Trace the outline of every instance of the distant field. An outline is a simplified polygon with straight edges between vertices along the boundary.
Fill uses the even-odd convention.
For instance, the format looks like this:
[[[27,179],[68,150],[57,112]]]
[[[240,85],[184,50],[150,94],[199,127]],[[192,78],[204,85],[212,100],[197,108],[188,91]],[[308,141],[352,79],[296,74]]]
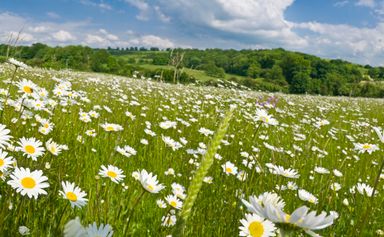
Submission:
[[[151,60],[149,59],[148,58],[148,53],[169,54],[169,52],[159,51],[151,51],[149,52],[137,52],[130,54],[120,56],[116,56],[116,57],[125,59],[127,60],[132,59],[136,60],[136,63],[132,63],[131,65],[139,66],[143,68],[152,70],[159,69],[172,69],[172,66],[160,65],[155,65],[151,64]],[[218,78],[209,76],[203,71],[194,69],[184,68],[181,70],[185,72],[189,75],[195,77],[197,80],[204,81],[222,79],[228,79],[232,77],[234,77],[240,79],[244,79],[245,77],[237,75],[234,75],[226,73],[224,78]],[[139,63],[140,59],[141,60],[145,61],[145,63]]]

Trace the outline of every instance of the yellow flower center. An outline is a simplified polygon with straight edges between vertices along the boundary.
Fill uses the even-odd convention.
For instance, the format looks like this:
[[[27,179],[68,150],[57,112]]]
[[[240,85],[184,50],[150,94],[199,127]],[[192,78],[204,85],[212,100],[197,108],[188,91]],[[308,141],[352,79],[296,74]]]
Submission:
[[[24,188],[31,189],[35,187],[36,185],[36,183],[34,179],[30,177],[26,177],[21,180],[21,184]]]
[[[30,145],[26,145],[28,146],[25,146],[25,151],[30,154],[34,154],[36,150],[34,146]]]
[[[46,122],[44,125],[45,128],[48,128],[49,126],[48,122],[47,124]]]
[[[227,173],[232,173],[232,169],[229,167],[227,167],[226,170]]]
[[[268,123],[269,122],[269,118],[266,116],[260,116],[260,120],[263,122]]]
[[[68,199],[73,202],[76,202],[77,201],[77,197],[75,193],[71,192],[67,192],[66,195],[67,199]]]
[[[112,126],[107,126],[106,129],[106,131],[114,131],[114,127]]]
[[[262,236],[264,232],[264,228],[263,224],[257,221],[255,221],[251,223],[248,228],[249,232],[252,237],[260,237]]]
[[[56,153],[57,150],[55,146],[51,146],[50,149],[51,153]]]
[[[364,144],[363,147],[363,149],[370,149],[371,147],[371,145],[369,144]]]
[[[0,159],[0,166],[1,168],[4,164],[4,160],[2,159]]]
[[[154,187],[151,185],[147,185],[147,190],[152,191],[154,190]]]
[[[289,222],[291,218],[292,217],[288,214],[286,214],[284,220],[285,218],[285,222]]]
[[[24,92],[30,94],[34,91],[33,90],[32,88],[28,86],[24,86],[23,89]]]
[[[108,170],[107,175],[112,178],[116,178],[117,177],[117,173],[113,171],[109,171]]]
[[[175,201],[171,201],[170,204],[172,207],[176,208],[177,204]]]
[[[309,201],[309,202],[314,204],[315,203],[315,199],[314,198],[310,198]]]

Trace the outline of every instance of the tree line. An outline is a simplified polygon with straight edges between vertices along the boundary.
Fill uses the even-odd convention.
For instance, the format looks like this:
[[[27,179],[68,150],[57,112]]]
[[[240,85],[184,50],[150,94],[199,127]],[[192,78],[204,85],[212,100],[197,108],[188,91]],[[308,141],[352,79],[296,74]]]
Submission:
[[[280,48],[276,49],[251,50],[195,49],[166,49],[137,47],[97,49],[84,46],[51,47],[40,43],[36,43],[30,46],[19,46],[11,47],[5,44],[0,44],[0,60],[4,61],[6,56],[10,55],[24,61],[31,66],[35,66],[58,69],[70,68],[75,70],[101,72],[127,76],[132,76],[136,70],[146,76],[157,77],[161,76],[162,80],[173,82],[176,69],[158,69],[150,70],[140,66],[140,61],[156,65],[170,65],[171,60],[170,55],[182,52],[183,60],[177,67],[201,70],[211,77],[222,78],[227,74],[234,75],[229,79],[249,88],[259,90],[279,91],[300,94],[305,93],[312,94],[353,96],[384,97],[384,67],[373,67],[369,65],[360,65],[337,59],[324,59],[311,55],[288,51]],[[178,83],[191,83],[199,80],[182,71],[178,77]],[[140,53],[141,60],[127,59],[120,55],[135,55]],[[206,84],[215,85],[217,81],[207,81]]]

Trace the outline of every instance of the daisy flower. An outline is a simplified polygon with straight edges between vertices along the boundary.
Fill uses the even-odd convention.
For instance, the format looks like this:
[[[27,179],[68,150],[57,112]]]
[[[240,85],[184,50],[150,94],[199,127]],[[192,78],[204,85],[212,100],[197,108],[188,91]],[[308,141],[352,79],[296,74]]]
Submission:
[[[133,173],[132,176],[137,177],[137,181],[138,179],[142,185],[144,189],[151,193],[157,193],[166,187],[162,184],[158,184],[157,175],[153,175],[152,173],[148,173],[147,171],[143,169],[144,170],[138,171]]]
[[[2,173],[10,167],[15,161],[12,156],[8,157],[7,158],[8,154],[8,153],[1,150],[0,151],[0,172],[2,172]]]
[[[87,194],[78,187],[76,187],[74,183],[71,183],[67,181],[61,183],[64,191],[60,191],[58,192],[62,195],[64,199],[68,199],[70,202],[72,208],[76,206],[81,208],[81,207],[86,205],[88,200],[89,199],[84,198],[86,195]]]
[[[105,123],[100,125],[104,130],[108,132],[115,131],[122,131],[123,129],[124,128],[120,125],[111,123]]]
[[[272,222],[277,223],[292,225],[301,228],[308,234],[312,236],[319,236],[312,230],[318,230],[323,229],[333,224],[333,221],[338,217],[331,213],[328,215],[324,212],[317,216],[315,211],[309,212],[309,207],[303,206],[298,208],[290,214],[285,213],[282,208],[276,205],[272,200],[266,199],[262,202],[258,201],[254,196],[250,196],[249,202],[243,199],[242,200],[243,204],[247,207],[247,210],[263,218],[267,219]]]
[[[20,139],[18,143],[19,147],[17,148],[18,150],[23,152],[25,154],[22,154],[28,157],[28,158],[32,158],[32,160],[37,161],[37,158],[44,154],[44,147],[42,147],[43,143],[38,140],[34,138],[23,138],[25,137],[21,138]]]
[[[162,139],[166,145],[167,145],[172,148],[173,151],[175,151],[181,148],[182,146],[182,144],[177,141],[174,140],[168,136],[166,136],[162,135]]]
[[[357,185],[355,186],[358,192],[362,195],[368,195],[366,196],[371,197],[373,193],[373,189],[370,185],[363,183],[357,183]],[[377,193],[378,193],[377,189],[376,192]]]
[[[203,127],[201,128],[197,131],[205,136],[213,135],[214,133],[215,132],[206,128]]]
[[[266,125],[266,126],[271,125],[273,126],[278,125],[278,121],[275,119],[270,115],[269,115],[267,111],[263,109],[256,109],[256,115],[255,120],[258,121],[259,121]]]
[[[316,166],[314,169],[315,172],[321,174],[328,174],[331,172],[329,170],[323,167]]]
[[[113,231],[112,227],[108,224],[104,225],[105,224],[102,224],[98,227],[96,224],[96,222],[92,223],[94,224],[89,224],[89,225],[86,229],[85,227],[85,232],[88,234],[85,236],[94,237],[112,237],[113,233]]]
[[[186,198],[186,194],[184,193],[186,188],[181,185],[177,183],[172,183],[171,185],[173,194],[179,198],[181,199],[185,199]]]
[[[163,129],[166,129],[164,130],[171,128],[176,128],[177,124],[177,122],[173,121],[162,121],[164,122],[160,122],[159,126]]]
[[[178,199],[176,195],[169,195],[165,197],[166,202],[172,207],[176,209],[181,209],[182,205],[183,204],[181,200]]]
[[[92,129],[85,131],[85,133],[86,135],[91,137],[95,137],[97,134],[95,130],[96,129]]]
[[[27,67],[29,66],[24,63],[13,58],[9,58],[7,62],[14,65],[14,66],[22,68],[29,68]]]
[[[358,151],[360,153],[364,153],[366,152],[370,154],[375,151],[379,150],[378,146],[373,144],[364,143],[364,144],[359,143],[355,143],[354,145],[355,147],[354,149]]]
[[[167,214],[167,215],[162,217],[162,224],[160,225],[169,227],[171,226],[174,226],[176,223],[177,219],[175,215],[173,214]]]
[[[373,127],[374,130],[382,143],[384,143],[384,133],[382,129],[378,127]]]
[[[32,95],[34,91],[38,88],[36,84],[29,80],[23,79],[23,80],[18,82],[17,85],[17,86],[19,89],[18,93],[23,93],[25,95]]]
[[[40,194],[47,194],[47,192],[43,189],[49,187],[49,185],[46,181],[49,179],[45,176],[43,176],[43,172],[40,170],[36,170],[31,173],[30,168],[16,167],[12,174],[10,175],[11,179],[7,182],[12,188],[16,189],[16,192],[21,193],[22,196],[28,195],[29,199],[30,198],[34,197],[36,200]]]
[[[106,167],[103,165],[102,165],[100,170],[99,173],[102,177],[106,177],[111,179],[113,182],[117,183],[121,181],[125,176],[124,174],[123,176],[123,171],[117,167],[112,165],[108,165],[108,167]]]
[[[309,203],[317,204],[318,202],[318,200],[314,195],[303,189],[299,189],[298,191],[298,195],[301,200],[311,202]]]
[[[157,202],[156,203],[159,208],[166,208],[167,207],[165,202],[163,200],[159,199],[155,201]]]
[[[87,235],[85,229],[80,222],[80,221],[79,217],[76,217],[76,218],[69,221],[65,224],[64,229],[64,237],[86,237]]]
[[[242,225],[242,226],[239,227],[240,231],[239,236],[254,237],[263,237],[276,236],[275,232],[276,230],[274,223],[259,216],[255,214],[245,214],[245,219],[241,219],[240,221]]]
[[[236,175],[237,173],[237,168],[234,164],[229,161],[226,162],[226,163],[222,165],[223,170],[228,176],[229,174]]]
[[[54,126],[55,125],[48,120],[48,119],[42,119],[39,121],[42,127],[47,130],[48,134],[53,128]]]
[[[57,156],[61,153],[62,149],[62,145],[57,144],[57,143],[52,141],[52,139],[49,139],[46,143],[46,148],[52,155]]]
[[[270,172],[274,174],[283,176],[289,178],[299,178],[300,174],[299,176],[298,171],[295,170],[290,168],[286,169],[285,168],[281,166],[278,166],[271,164],[270,163],[268,167],[268,164],[267,166],[270,170]]]
[[[4,149],[5,147],[10,145],[9,141],[13,137],[9,135],[10,131],[9,129],[6,129],[6,126],[2,124],[0,124],[0,148]]]
[[[116,146],[118,147],[115,148],[117,152],[118,152],[124,156],[129,157],[133,155],[136,155],[137,151],[133,148],[127,145],[123,147]]]

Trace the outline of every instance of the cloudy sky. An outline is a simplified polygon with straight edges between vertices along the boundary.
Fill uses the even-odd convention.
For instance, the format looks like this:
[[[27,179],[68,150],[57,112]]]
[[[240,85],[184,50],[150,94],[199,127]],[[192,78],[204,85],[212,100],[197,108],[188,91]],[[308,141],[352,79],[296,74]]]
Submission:
[[[41,42],[51,45],[83,44],[93,47],[107,47],[154,46],[163,48],[172,47],[216,48],[251,49],[280,47],[290,50],[305,52],[327,58],[339,58],[363,64],[384,65],[384,0],[108,0],[0,0],[0,43],[5,43],[10,35],[15,35],[21,30],[20,44],[31,44],[35,42]]]

